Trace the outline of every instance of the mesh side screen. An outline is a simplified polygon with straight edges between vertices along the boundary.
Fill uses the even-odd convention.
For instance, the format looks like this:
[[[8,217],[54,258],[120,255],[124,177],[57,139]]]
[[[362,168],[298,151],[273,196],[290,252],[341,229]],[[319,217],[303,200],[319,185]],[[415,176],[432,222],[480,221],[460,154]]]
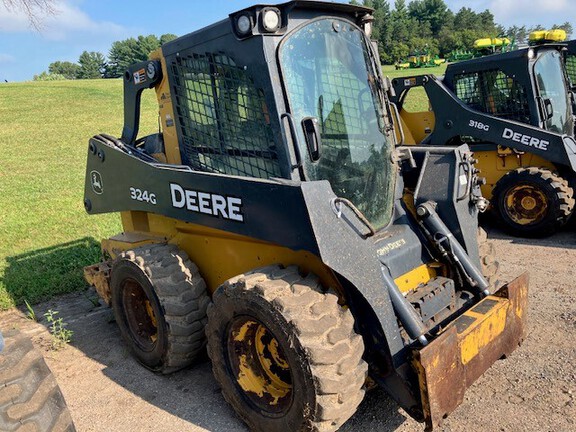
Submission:
[[[242,67],[237,66],[231,58],[221,54],[209,54],[193,54],[179,58],[171,64],[174,78],[175,105],[180,124],[182,140],[181,149],[184,162],[193,168],[202,171],[261,178],[277,177],[281,175],[277,152],[270,123],[270,118],[262,90],[256,88],[253,82]]]
[[[456,75],[454,79],[454,86],[456,95],[461,101],[475,110],[490,114],[495,116],[518,121],[525,123],[530,123],[530,112],[525,87],[499,70],[488,70],[486,71],[462,74]]]
[[[566,60],[566,68],[570,82],[572,87],[576,86],[576,55],[568,54]]]

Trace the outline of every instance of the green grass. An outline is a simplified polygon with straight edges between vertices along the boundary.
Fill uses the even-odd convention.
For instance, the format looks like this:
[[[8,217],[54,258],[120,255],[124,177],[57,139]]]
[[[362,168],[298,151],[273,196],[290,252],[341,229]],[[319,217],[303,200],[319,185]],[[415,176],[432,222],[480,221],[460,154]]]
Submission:
[[[99,240],[121,231],[118,215],[88,216],[83,209],[83,195],[87,145],[90,137],[101,132],[119,135],[123,124],[122,80],[84,80],[75,81],[35,82],[0,84],[1,103],[0,108],[0,310],[9,308],[26,300],[33,304],[57,294],[78,290],[87,286],[82,277],[82,267],[98,261],[100,257]],[[143,99],[143,132],[153,132],[157,127],[157,105],[152,91]]]
[[[446,67],[446,63],[438,67],[406,69],[397,71],[393,65],[385,65],[382,67],[384,76],[390,77],[391,79],[425,74],[442,75],[445,73]],[[410,90],[404,104],[404,109],[411,112],[419,112],[428,110],[429,106],[428,99],[423,88],[421,87]]]
[[[447,65],[445,62],[443,65],[437,67],[425,68],[418,68],[410,69],[396,70],[394,65],[383,65],[382,68],[384,76],[388,76],[391,78],[395,78],[399,77],[421,75],[425,74],[444,75]]]

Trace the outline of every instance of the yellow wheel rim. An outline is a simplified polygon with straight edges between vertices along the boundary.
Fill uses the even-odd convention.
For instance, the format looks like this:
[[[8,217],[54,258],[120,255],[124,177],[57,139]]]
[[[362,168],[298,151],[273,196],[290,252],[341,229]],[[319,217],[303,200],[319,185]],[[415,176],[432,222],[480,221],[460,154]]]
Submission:
[[[508,190],[505,197],[505,211],[508,217],[514,222],[520,225],[526,225],[535,224],[543,220],[548,210],[548,201],[544,192],[540,189],[531,185],[517,185]]]
[[[145,303],[146,311],[154,327],[157,328],[157,321],[152,307],[149,300],[146,300]],[[154,334],[150,334],[150,338],[154,343],[157,339],[157,332]]]
[[[151,302],[143,288],[135,279],[128,279],[123,283],[122,292],[122,302],[126,319],[126,324],[135,343],[144,351],[152,351],[155,347],[156,342],[158,338],[158,323]]]
[[[280,413],[290,406],[292,398],[292,377],[290,367],[280,343],[268,327],[254,318],[248,317],[238,317],[232,324],[227,343],[229,364],[234,374],[238,385],[247,399],[261,410],[274,414]]]

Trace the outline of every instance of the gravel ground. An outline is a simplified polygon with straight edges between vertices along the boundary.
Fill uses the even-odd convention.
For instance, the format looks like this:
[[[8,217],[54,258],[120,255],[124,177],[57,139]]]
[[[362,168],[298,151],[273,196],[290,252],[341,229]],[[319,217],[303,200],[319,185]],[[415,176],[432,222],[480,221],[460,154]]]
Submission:
[[[222,398],[207,361],[193,368],[166,377],[153,374],[137,364],[129,354],[121,339],[110,309],[94,306],[85,292],[61,297],[35,307],[38,317],[51,308],[58,311],[74,333],[73,342],[60,351],[51,351],[49,335],[44,326],[25,319],[22,312],[15,310],[0,313],[0,328],[18,327],[32,336],[34,343],[42,350],[64,393],[79,432],[92,431],[175,431],[186,432],[207,431],[230,432],[247,430]],[[468,391],[464,403],[445,421],[441,431],[498,431],[571,432],[576,430],[576,289],[576,232],[572,229],[542,240],[527,240],[511,238],[494,229],[489,234],[496,244],[501,268],[502,279],[508,281],[526,270],[530,273],[529,326],[527,341],[510,358],[496,362]],[[402,432],[423,431],[423,426],[409,418],[382,390],[376,389],[368,394],[356,414],[341,430],[346,431],[395,431]]]

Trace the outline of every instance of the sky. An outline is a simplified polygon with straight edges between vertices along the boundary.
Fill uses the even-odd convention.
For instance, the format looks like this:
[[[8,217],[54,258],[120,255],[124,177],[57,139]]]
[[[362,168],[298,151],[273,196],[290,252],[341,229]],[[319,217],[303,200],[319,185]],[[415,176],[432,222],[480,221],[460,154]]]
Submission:
[[[138,0],[55,0],[56,15],[44,17],[40,32],[31,28],[24,13],[8,12],[0,0],[0,81],[25,81],[48,69],[49,64],[57,60],[76,62],[83,51],[98,51],[107,54],[113,42],[140,35],[173,33],[180,36],[227,17],[229,13],[242,9],[256,3],[275,3],[275,1],[249,0],[170,0],[165,3],[149,2]],[[576,0],[474,0],[470,1],[444,0],[452,11],[456,11],[464,6],[479,12],[488,9],[494,14],[496,22],[505,26],[522,25],[532,26],[538,24],[548,27],[570,21],[575,28]]]

